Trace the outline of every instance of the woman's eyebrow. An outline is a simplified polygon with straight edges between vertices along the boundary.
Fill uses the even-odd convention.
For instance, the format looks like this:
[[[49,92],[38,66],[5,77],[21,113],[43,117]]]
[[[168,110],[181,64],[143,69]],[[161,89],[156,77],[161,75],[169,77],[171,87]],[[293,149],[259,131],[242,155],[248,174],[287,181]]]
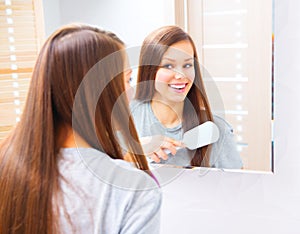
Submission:
[[[177,60],[171,58],[165,57],[163,57],[162,60],[166,60],[173,61],[173,62]],[[186,59],[183,61],[195,60],[193,59],[195,58],[191,57]]]
[[[166,60],[173,61],[174,63],[175,60],[171,58],[165,57],[163,57],[162,60]]]

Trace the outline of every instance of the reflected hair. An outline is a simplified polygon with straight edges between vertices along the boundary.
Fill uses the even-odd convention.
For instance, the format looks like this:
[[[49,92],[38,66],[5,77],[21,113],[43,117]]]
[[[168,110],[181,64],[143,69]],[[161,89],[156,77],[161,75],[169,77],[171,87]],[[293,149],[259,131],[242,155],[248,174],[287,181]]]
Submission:
[[[196,47],[190,35],[178,26],[164,26],[154,31],[147,36],[143,42],[141,49],[139,61],[139,68],[137,76],[137,85],[135,99],[142,101],[147,101],[152,100],[155,92],[155,80],[156,74],[160,66],[163,56],[170,46],[178,42],[187,41],[192,45],[194,52],[194,59],[195,77],[194,82],[185,100],[184,107],[182,124],[184,133],[185,132],[194,127],[207,121],[213,121],[213,117],[202,77],[200,69]],[[211,145],[197,149],[191,161],[191,166],[209,166],[209,157],[211,149]]]
[[[62,177],[59,172],[58,164],[60,159],[59,151],[63,144],[59,140],[59,129],[64,126],[70,126],[77,133],[92,147],[104,152],[113,158],[123,159],[123,153],[114,131],[113,121],[117,122],[117,127],[124,139],[128,139],[125,143],[130,152],[143,152],[128,108],[127,98],[122,94],[125,88],[123,80],[124,52],[117,52],[123,49],[123,42],[114,34],[89,25],[77,24],[71,24],[63,27],[54,32],[44,44],[38,56],[33,72],[26,102],[21,120],[7,138],[0,143],[0,233],[22,233],[26,234],[39,233],[60,233],[58,216],[59,204],[59,198],[62,191],[59,185],[59,181]],[[77,109],[77,114],[73,116],[73,106],[76,94],[87,73],[101,60],[113,54],[109,66],[96,66],[97,73],[92,73],[94,82],[84,88],[78,101],[81,108]],[[131,153],[131,157],[137,168],[150,173],[145,156],[140,154]],[[95,97],[97,87],[104,88],[100,95]],[[113,107],[116,111],[112,111]]]

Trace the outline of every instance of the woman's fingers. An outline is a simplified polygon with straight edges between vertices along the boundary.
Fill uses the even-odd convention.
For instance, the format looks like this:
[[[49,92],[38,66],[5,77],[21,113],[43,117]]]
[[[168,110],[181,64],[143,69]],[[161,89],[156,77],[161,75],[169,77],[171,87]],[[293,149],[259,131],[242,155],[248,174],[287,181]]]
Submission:
[[[166,160],[168,159],[168,155],[165,153],[163,149],[160,149],[154,152],[147,156],[157,163],[158,163],[162,160],[160,159]]]
[[[177,151],[177,148],[175,148],[182,144],[181,143],[175,142],[174,142],[172,138],[172,141],[170,141],[168,140],[163,142],[163,143],[158,150],[153,153],[160,159],[167,160],[169,156],[168,155],[166,152],[170,151],[172,155],[175,155]]]
[[[177,151],[176,146],[169,142],[164,142],[164,144],[161,146],[161,149],[165,149],[163,150],[164,153],[166,154],[166,151],[171,153],[172,155],[175,155]],[[165,152],[164,150],[166,150]]]
[[[165,137],[163,144],[161,146],[162,149],[166,149],[165,150],[173,155],[175,155],[177,151],[178,147],[182,147],[183,146],[182,142],[176,140],[168,137]]]
[[[160,158],[164,160],[167,160],[168,159],[168,155],[165,153],[163,149],[160,149],[154,153]]]
[[[144,151],[144,153],[150,158],[157,163],[161,161],[161,159],[166,160],[168,159],[168,153],[165,152],[169,152],[173,155],[175,155],[177,151],[177,147],[181,147],[182,143],[181,142],[171,138],[165,136],[159,135],[155,135],[157,136],[152,136],[144,137],[140,138],[140,143],[141,141]]]
[[[164,142],[168,142],[175,146],[182,147],[183,145],[184,144],[180,141],[167,137],[165,137]]]
[[[149,156],[154,162],[159,163],[161,159],[160,160],[159,156],[154,153],[153,153]]]

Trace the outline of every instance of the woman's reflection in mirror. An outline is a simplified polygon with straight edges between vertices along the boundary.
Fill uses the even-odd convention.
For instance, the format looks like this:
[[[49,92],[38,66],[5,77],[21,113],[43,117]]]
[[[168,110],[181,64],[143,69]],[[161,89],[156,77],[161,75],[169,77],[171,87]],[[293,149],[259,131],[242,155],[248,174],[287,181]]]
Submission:
[[[155,30],[146,37],[141,47],[135,97],[130,106],[132,115],[141,141],[148,156],[150,162],[175,165],[184,167],[197,166],[211,167],[233,169],[240,169],[243,165],[239,154],[237,151],[232,128],[223,118],[212,113],[201,74],[196,48],[194,43],[189,34],[177,26],[165,26]],[[204,146],[195,150],[189,150],[182,146],[181,140],[184,132],[207,121],[213,121],[219,129],[220,133],[219,140],[215,143]],[[165,153],[167,149],[171,153]]]

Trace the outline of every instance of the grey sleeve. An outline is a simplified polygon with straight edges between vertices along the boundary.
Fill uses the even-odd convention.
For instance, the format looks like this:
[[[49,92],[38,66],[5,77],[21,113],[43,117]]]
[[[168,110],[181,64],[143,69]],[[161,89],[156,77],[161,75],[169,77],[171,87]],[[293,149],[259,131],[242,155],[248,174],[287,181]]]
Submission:
[[[216,168],[233,169],[241,169],[243,166],[242,160],[237,150],[237,146],[234,137],[233,129],[232,128],[226,121],[219,117],[214,117],[215,121],[215,122],[218,126],[220,131],[220,136],[219,140],[215,143],[214,142],[210,161],[211,166]]]
[[[129,204],[127,211],[124,211],[123,225],[119,233],[124,234],[156,234],[160,233],[160,214],[162,199],[161,191],[158,189],[153,190],[141,191],[136,193],[136,195],[132,200],[131,204]]]

